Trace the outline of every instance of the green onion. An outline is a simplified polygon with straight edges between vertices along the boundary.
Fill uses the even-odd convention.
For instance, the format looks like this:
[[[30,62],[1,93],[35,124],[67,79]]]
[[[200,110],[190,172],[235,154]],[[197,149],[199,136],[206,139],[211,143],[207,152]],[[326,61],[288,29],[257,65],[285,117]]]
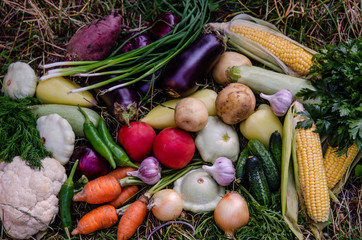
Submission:
[[[115,54],[121,47],[117,48],[107,59],[100,61],[61,62],[43,65],[43,68],[46,69],[58,66],[70,65],[75,67],[51,69],[39,79],[44,80],[58,76],[76,76],[83,77],[96,76],[108,74],[121,74],[116,77],[91,85],[69,91],[71,93],[81,92],[104,86],[115,81],[122,80],[122,83],[104,91],[109,91],[132,84],[154,74],[158,70],[165,66],[171,59],[184,49],[198,37],[202,30],[208,19],[208,1],[204,0],[187,0],[182,2],[183,12],[180,14],[182,18],[181,22],[170,32],[166,35],[158,40],[144,47],[136,49],[132,51],[120,54]],[[176,11],[166,0],[164,4]],[[136,75],[139,76],[132,80],[129,80],[129,77]],[[106,70],[112,66],[113,70]],[[115,67],[120,68],[119,70],[114,70]]]

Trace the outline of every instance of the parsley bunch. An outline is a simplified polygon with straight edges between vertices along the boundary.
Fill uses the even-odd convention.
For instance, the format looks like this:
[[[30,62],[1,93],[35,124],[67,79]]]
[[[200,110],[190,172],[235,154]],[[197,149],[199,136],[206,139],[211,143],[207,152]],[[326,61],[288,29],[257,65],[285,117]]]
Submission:
[[[309,75],[316,90],[303,89],[296,95],[308,99],[320,98],[321,104],[304,104],[305,109],[309,113],[309,117],[315,122],[317,128],[317,132],[331,136],[329,143],[334,147],[338,147],[339,154],[346,153],[348,147],[355,143],[361,150],[362,140],[362,103],[361,99],[362,77],[362,38],[354,40],[350,40],[343,43],[329,45],[319,53],[314,56],[314,62]],[[305,122],[301,124],[305,126],[312,123]]]

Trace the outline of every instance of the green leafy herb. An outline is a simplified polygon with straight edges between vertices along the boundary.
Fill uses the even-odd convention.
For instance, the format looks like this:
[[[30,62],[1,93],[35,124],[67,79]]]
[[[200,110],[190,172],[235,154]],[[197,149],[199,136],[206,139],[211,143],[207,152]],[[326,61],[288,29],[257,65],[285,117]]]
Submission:
[[[19,156],[27,162],[29,166],[41,168],[41,160],[48,156],[52,155],[44,149],[44,146],[41,140],[39,132],[36,128],[36,119],[26,106],[28,106],[40,103],[36,98],[14,99],[4,96],[0,96],[0,144],[1,148],[0,153],[0,161],[11,162],[15,156]]]
[[[355,177],[360,178],[362,179],[362,164],[357,164],[359,165],[356,165],[354,173],[355,175]]]
[[[310,116],[316,124],[317,132],[331,136],[330,144],[334,147],[338,147],[339,154],[346,153],[348,147],[355,143],[361,150],[362,142],[362,103],[361,99],[362,73],[362,38],[359,39],[346,41],[337,45],[329,45],[318,54],[314,56],[315,63],[310,72],[311,79],[316,90],[302,89],[296,96],[301,96],[305,99],[311,99],[320,98],[321,104],[304,104],[305,110],[309,112]]]
[[[285,240],[292,240],[297,239],[284,220],[281,213],[280,192],[272,194],[272,200],[270,206],[262,206],[254,199],[247,189],[240,185],[235,188],[245,199],[248,204],[250,219],[247,225],[239,229],[235,233],[235,239],[252,240],[272,240],[276,239]],[[212,215],[208,217],[208,213],[201,213],[194,216],[197,219],[199,215],[202,220],[197,225],[195,233],[196,239],[230,239],[225,237],[223,231],[216,225]]]

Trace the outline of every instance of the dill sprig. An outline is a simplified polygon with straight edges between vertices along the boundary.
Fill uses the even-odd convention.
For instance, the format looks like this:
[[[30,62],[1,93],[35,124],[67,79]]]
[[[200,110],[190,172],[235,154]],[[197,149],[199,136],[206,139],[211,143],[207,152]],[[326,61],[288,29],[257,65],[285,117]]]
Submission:
[[[36,117],[28,110],[28,106],[36,104],[39,104],[39,100],[33,98],[17,99],[13,99],[6,96],[0,96],[0,147],[1,145],[0,154],[0,161],[11,162],[15,156],[19,156],[26,161],[29,166],[34,167],[41,168],[42,165],[41,160],[48,156],[52,155],[44,149],[44,146],[41,140],[39,132],[36,128]]]

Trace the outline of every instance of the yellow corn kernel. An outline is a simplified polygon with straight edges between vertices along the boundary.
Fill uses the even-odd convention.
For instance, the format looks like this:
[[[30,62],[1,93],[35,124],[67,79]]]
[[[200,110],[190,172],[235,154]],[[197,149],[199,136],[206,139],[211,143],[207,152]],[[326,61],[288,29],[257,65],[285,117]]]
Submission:
[[[316,222],[322,222],[327,221],[330,207],[330,201],[327,184],[324,166],[323,165],[323,160],[322,149],[319,134],[314,132],[313,132],[316,128],[314,124],[313,127],[309,129],[296,129],[296,150],[299,172],[299,180],[308,215]]]
[[[251,27],[241,26],[231,26],[230,31],[241,35],[261,45],[268,50],[277,57],[283,62],[290,68],[294,71],[301,75],[306,75],[309,71],[312,64],[312,59],[313,55],[294,43],[286,39],[268,32],[257,29]]]
[[[338,155],[336,151],[338,148],[334,148],[330,146],[329,145],[327,149],[324,158],[324,164],[326,173],[327,181],[328,188],[333,188],[338,181],[342,178],[350,164],[357,154],[358,153],[358,149],[356,144],[354,144],[348,148],[347,153],[342,155],[338,157]]]

